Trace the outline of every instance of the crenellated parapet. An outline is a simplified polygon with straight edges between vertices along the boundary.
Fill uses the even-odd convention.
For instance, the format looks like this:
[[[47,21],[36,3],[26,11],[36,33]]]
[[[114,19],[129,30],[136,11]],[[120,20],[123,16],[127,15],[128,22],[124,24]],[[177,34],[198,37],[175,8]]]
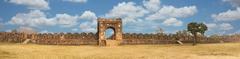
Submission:
[[[3,42],[13,42],[20,43],[26,40],[27,39],[32,39],[30,40],[35,41],[31,43],[42,44],[70,44],[74,45],[83,44],[97,44],[97,37],[95,33],[84,33],[86,32],[80,33],[44,33],[28,34],[23,33],[9,32],[0,32],[0,39],[1,37],[0,41]],[[78,42],[80,43],[77,43]]]
[[[31,42],[31,43],[40,44],[47,44],[64,45],[79,45],[83,44],[90,45],[97,45],[99,40],[98,39],[98,35],[95,33],[89,32],[91,33],[84,33],[86,32],[80,33],[42,33],[28,34],[24,33],[8,32],[0,32],[0,42],[5,42],[20,43],[24,42],[26,39],[30,39],[35,42]],[[193,38],[191,35],[179,35],[173,34],[155,33],[123,33],[122,36],[122,40],[121,44],[172,44],[176,43],[177,40],[179,40],[185,43],[191,43]],[[214,37],[208,37],[202,40],[199,40],[199,43],[219,43],[220,41],[227,42],[240,42],[240,35],[236,35],[234,36],[230,36],[224,37],[220,36]]]

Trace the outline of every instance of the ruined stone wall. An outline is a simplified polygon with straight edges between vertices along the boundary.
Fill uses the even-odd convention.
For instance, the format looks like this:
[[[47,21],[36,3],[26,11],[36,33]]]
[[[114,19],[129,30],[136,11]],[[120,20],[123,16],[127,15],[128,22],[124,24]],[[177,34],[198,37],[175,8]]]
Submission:
[[[25,38],[28,36],[23,33],[7,32],[0,32],[0,41],[3,42],[15,42],[15,43],[19,42],[23,42],[24,41],[24,37]]]
[[[0,32],[0,42],[5,42],[20,43],[24,42],[27,39],[31,39],[31,43],[37,44],[41,44],[58,45],[84,45],[82,44],[89,45],[97,45],[98,43],[98,38],[96,34],[94,33],[52,33],[36,34],[14,33],[16,32],[14,32]],[[124,33],[122,39],[123,37],[121,44],[125,45],[134,44],[176,44],[177,42],[177,40],[179,40],[184,43],[192,43],[192,41],[193,37],[189,35],[183,35],[165,34],[161,33],[155,34],[151,34],[133,33]],[[225,36],[213,37],[200,37],[200,40],[196,41],[199,43],[211,43],[228,42],[240,42],[240,35],[235,35],[233,36],[229,36],[223,37]]]
[[[189,35],[184,35],[168,34],[159,33],[155,34],[150,34],[134,33],[124,33],[123,36],[123,40],[122,44],[176,44],[178,40],[179,41],[180,41],[184,43],[192,43],[194,38],[193,36]],[[203,37],[199,36],[197,42],[200,43],[213,43],[228,42],[240,42],[240,34],[239,36],[235,36],[221,37],[216,38],[218,39],[209,37]]]
[[[126,33],[124,34],[123,35],[123,40],[122,44],[175,44],[178,39],[179,39],[181,38],[177,38],[172,35],[162,34],[164,33],[153,34],[149,34],[135,33]],[[189,42],[192,37],[184,37],[185,41],[188,41],[189,39]]]
[[[27,34],[21,33],[5,32],[0,32],[0,39],[1,37],[0,41],[2,42],[6,42],[21,43],[27,39],[31,39],[31,43],[40,44],[46,44],[61,45],[78,45],[85,44],[96,45],[98,41],[97,38],[97,36],[93,33],[64,33],[66,34],[62,33],[47,33],[39,34],[41,33],[37,34]]]

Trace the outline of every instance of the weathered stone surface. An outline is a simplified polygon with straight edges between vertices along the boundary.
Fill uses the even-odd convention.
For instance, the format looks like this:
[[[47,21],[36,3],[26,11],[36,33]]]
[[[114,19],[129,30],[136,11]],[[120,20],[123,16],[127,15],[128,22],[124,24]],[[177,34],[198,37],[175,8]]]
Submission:
[[[116,42],[121,42],[122,40],[122,20],[119,18],[113,19],[99,18],[98,19],[98,33],[99,45],[102,46],[115,46],[121,44],[119,43],[113,43]],[[113,29],[114,32],[112,40],[107,40],[105,37],[105,31],[108,29]]]

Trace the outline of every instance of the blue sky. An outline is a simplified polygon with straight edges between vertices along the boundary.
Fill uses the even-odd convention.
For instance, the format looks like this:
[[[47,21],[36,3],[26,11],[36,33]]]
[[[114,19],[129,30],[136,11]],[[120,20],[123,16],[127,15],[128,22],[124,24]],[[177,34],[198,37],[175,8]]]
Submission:
[[[0,27],[1,25],[0,31],[10,31],[14,29],[21,31],[34,31],[42,33],[47,32],[96,32],[97,17],[110,18],[114,18],[118,17],[122,18],[123,22],[123,32],[148,33],[153,33],[161,27],[165,33],[174,33],[177,31],[186,29],[186,25],[190,22],[202,22],[206,24],[209,28],[206,34],[229,34],[240,33],[240,28],[239,24],[240,16],[240,0],[103,0],[105,1],[99,0],[0,0]]]

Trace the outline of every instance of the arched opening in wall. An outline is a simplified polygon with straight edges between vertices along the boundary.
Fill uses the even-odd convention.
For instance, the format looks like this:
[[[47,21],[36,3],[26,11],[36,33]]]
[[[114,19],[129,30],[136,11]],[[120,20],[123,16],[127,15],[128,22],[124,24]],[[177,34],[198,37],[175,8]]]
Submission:
[[[110,40],[114,40],[115,34],[114,28],[107,28],[105,31],[105,39]]]

